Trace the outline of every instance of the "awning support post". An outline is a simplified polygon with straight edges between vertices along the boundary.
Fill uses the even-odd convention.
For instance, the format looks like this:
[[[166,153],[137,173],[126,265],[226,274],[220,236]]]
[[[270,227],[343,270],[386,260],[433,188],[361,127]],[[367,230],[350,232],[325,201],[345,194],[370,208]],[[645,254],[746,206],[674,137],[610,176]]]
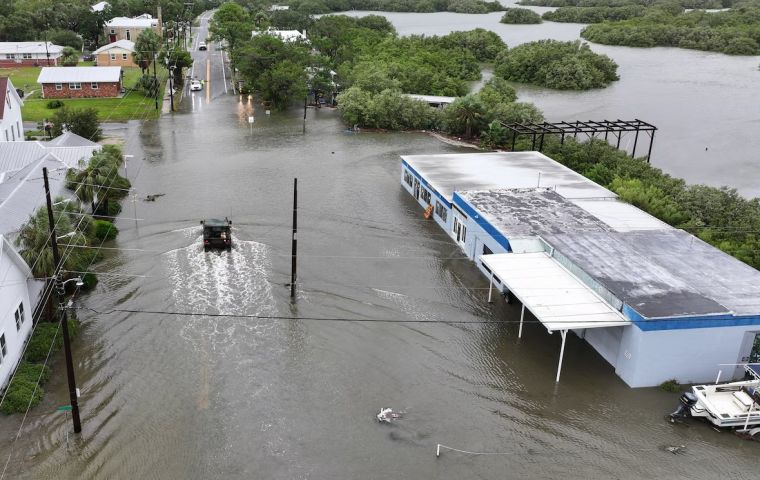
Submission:
[[[488,303],[492,303],[492,296],[493,278],[494,276],[493,271],[491,271],[489,283],[489,290],[488,299]]]
[[[525,310],[525,305],[523,304],[521,308],[520,322],[519,327],[518,334],[518,338],[521,338],[522,333],[524,316]]]
[[[556,378],[555,382],[559,383],[563,359],[566,340],[567,330],[561,330],[560,332],[562,339],[561,347],[558,365]]]

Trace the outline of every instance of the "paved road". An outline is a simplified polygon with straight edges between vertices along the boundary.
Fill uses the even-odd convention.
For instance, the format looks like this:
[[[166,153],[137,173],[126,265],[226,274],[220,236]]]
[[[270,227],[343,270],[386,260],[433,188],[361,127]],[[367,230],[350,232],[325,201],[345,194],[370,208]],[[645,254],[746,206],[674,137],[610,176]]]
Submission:
[[[204,89],[199,92],[189,92],[190,82],[185,83],[185,95],[180,109],[194,111],[201,111],[203,106],[221,95],[227,94],[231,89],[229,81],[229,73],[226,69],[224,61],[226,53],[219,49],[219,43],[207,41],[209,21],[213,15],[213,11],[203,12],[199,18],[200,26],[196,28],[193,41],[190,50],[194,63],[187,75],[205,81]],[[206,42],[208,49],[204,51],[198,50],[200,42]]]

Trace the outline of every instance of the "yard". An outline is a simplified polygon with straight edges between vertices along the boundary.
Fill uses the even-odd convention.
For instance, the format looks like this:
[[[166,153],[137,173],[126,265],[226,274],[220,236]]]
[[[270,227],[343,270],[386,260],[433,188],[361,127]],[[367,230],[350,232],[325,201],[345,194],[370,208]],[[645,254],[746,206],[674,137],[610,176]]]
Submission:
[[[120,122],[135,119],[156,119],[160,114],[168,71],[160,65],[156,74],[161,81],[161,90],[159,94],[159,110],[155,109],[155,100],[151,97],[146,97],[142,91],[132,90],[142,74],[139,68],[124,68],[123,83],[126,92],[122,98],[96,98],[62,99],[64,106],[75,109],[84,108],[95,108],[99,110],[99,117],[101,122]],[[41,99],[41,87],[37,82],[41,67],[25,67],[23,68],[0,68],[0,76],[9,76],[14,86],[25,91],[24,105],[22,109],[22,114],[24,121],[42,121],[53,116],[56,110],[47,108],[48,99]]]

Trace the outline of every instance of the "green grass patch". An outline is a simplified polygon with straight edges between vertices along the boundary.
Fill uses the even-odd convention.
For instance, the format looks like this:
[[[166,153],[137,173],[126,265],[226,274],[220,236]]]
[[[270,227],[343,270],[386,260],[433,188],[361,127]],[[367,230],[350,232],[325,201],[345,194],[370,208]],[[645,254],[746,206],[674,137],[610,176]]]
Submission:
[[[23,89],[27,93],[33,89],[39,90],[40,86],[37,82],[41,69],[41,67],[15,67],[11,68],[0,68],[0,76],[5,76],[10,77],[14,87]]]

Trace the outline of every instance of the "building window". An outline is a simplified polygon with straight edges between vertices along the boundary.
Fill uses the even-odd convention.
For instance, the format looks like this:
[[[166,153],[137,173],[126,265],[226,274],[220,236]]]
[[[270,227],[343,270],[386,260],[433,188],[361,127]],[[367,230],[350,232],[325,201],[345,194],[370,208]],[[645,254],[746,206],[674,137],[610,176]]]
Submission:
[[[0,335],[0,362],[1,364],[3,358],[8,355],[7,354],[7,348],[5,334],[1,334],[3,335]]]
[[[14,314],[17,330],[20,330],[21,327],[24,323],[25,319],[23,302],[21,302],[18,307]]]
[[[22,54],[23,59],[32,59],[32,54],[30,53],[26,53]]]
[[[97,83],[91,83],[91,89],[93,90],[97,90],[99,88],[99,84]]]
[[[421,192],[421,196],[422,200],[429,204],[431,203],[431,195],[429,191],[423,188]]]
[[[6,59],[15,59],[15,54],[7,54],[5,55]]]
[[[404,180],[411,188],[413,185],[413,178],[410,172],[406,170],[404,170]]]
[[[63,90],[63,85],[60,83],[56,83],[55,86],[55,90],[59,91]]]
[[[128,54],[124,53],[122,55],[122,59],[125,60],[129,59],[128,58]]]
[[[69,83],[69,89],[72,90],[81,90],[81,83],[77,82],[75,83]]]
[[[439,218],[445,222],[447,221],[447,210],[444,205],[437,201],[436,200],[435,213]]]
[[[115,34],[115,29],[110,29],[110,34]]]
[[[131,40],[130,30],[126,30],[126,40]]]
[[[117,59],[116,58],[116,55],[113,53],[110,54],[110,59],[113,60]]]

